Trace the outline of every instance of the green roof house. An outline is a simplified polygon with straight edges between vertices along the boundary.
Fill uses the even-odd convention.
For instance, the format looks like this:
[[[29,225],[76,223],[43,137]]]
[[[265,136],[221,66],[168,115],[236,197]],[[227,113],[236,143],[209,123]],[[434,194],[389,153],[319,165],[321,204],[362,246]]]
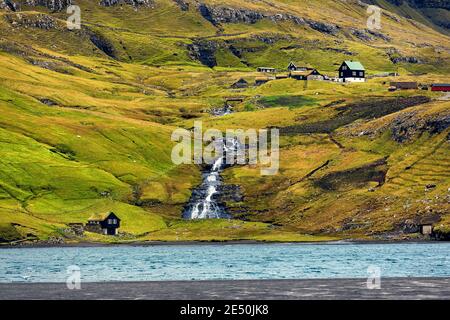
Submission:
[[[363,65],[358,61],[344,61],[340,67],[339,70],[339,79],[343,82],[364,82],[366,81],[366,77],[365,73],[366,71]]]

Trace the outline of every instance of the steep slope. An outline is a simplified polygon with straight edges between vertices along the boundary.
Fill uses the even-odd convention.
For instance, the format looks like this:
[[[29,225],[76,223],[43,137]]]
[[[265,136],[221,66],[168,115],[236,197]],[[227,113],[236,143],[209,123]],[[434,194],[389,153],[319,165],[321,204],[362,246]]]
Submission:
[[[420,22],[434,27],[438,30],[447,34],[450,32],[450,5],[448,1],[442,0],[365,0],[366,3],[375,4],[383,8],[399,14],[407,18],[414,19]]]
[[[368,83],[345,85],[328,82],[303,82],[287,79],[241,90],[230,89],[231,84],[242,77],[252,82],[262,75],[254,71],[257,66],[271,66],[284,70],[290,61],[312,66],[333,77],[342,60],[361,60],[369,75],[397,71],[401,80],[415,80],[425,84],[448,81],[450,70],[450,38],[425,25],[428,21],[408,19],[391,4],[383,14],[382,30],[374,31],[366,29],[367,5],[358,1],[284,1],[152,0],[76,1],[0,0],[0,241],[43,239],[116,241],[90,233],[83,240],[73,234],[67,224],[85,221],[92,213],[113,210],[123,219],[122,236],[117,240],[309,240],[348,237],[384,237],[392,233],[398,237],[406,220],[434,219],[444,229],[449,227],[448,208],[448,101],[438,101],[440,94],[428,91],[388,92],[386,83],[394,78],[372,78]],[[245,221],[212,221],[186,222],[181,219],[182,208],[200,179],[199,167],[191,165],[176,166],[171,162],[172,131],[179,127],[191,129],[195,120],[202,120],[205,127],[223,129],[280,127],[281,135],[281,173],[273,177],[261,177],[257,168],[247,166],[230,168],[224,174],[227,191],[221,196],[235,216]],[[81,7],[82,26],[81,30],[67,30],[65,8],[72,3]],[[227,98],[237,95],[243,98],[243,103],[236,105],[234,114],[219,118],[210,116],[211,109],[222,107]]]
[[[368,16],[365,5],[357,1],[312,1],[296,3],[281,1],[276,2],[244,1],[207,1],[203,2],[162,0],[142,3],[141,5],[122,5],[116,1],[105,7],[105,2],[96,3],[91,1],[79,0],[83,26],[80,31],[70,31],[65,28],[65,21],[68,16],[61,8],[70,2],[61,2],[56,6],[48,2],[47,7],[40,5],[47,2],[32,2],[34,6],[29,6],[26,1],[14,1],[22,14],[6,13],[3,29],[13,28],[13,32],[5,32],[5,39],[35,44],[51,49],[56,47],[72,54],[93,55],[107,55],[122,61],[142,62],[153,65],[184,65],[199,62],[209,67],[213,66],[242,68],[270,65],[283,69],[291,59],[304,64],[314,60],[317,67],[327,71],[335,71],[335,62],[344,59],[356,59],[365,60],[372,70],[406,68],[411,71],[425,70],[442,71],[442,58],[448,59],[448,39],[442,39],[440,34],[411,20],[402,18],[385,11],[382,22],[382,31],[367,30],[366,23]],[[33,10],[38,10],[52,15],[36,14]],[[33,28],[34,33],[23,32],[27,28]]]
[[[377,234],[384,239],[393,231],[401,232],[408,219],[416,225],[425,221],[439,221],[441,216],[449,215],[448,188],[450,182],[449,159],[450,146],[449,142],[450,106],[449,102],[432,102],[410,107],[387,115],[373,113],[368,120],[360,119],[349,126],[341,123],[337,129],[324,127],[325,122],[304,120],[295,125],[306,129],[282,139],[281,150],[281,175],[267,178],[258,177],[255,169],[245,167],[229,170],[227,179],[230,183],[241,185],[245,201],[233,206],[235,214],[253,220],[271,221],[278,225],[290,224],[304,232],[357,234],[361,237]],[[314,119],[317,108],[304,108],[301,119]],[[380,108],[391,100],[382,100],[371,106]],[[365,107],[360,102],[351,107],[354,111]],[[406,108],[405,101],[397,100],[398,104]],[[337,106],[340,111],[349,106]],[[332,124],[339,123],[336,119]]]

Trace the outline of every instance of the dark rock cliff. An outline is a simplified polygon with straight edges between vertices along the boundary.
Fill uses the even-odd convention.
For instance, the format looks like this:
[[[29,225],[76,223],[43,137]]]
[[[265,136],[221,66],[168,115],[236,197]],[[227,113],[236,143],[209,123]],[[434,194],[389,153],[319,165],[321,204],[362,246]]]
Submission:
[[[199,13],[207,20],[210,21],[213,25],[218,26],[225,23],[238,23],[253,24],[263,19],[268,19],[275,22],[280,21],[289,21],[299,25],[304,25],[322,33],[331,34],[333,35],[338,33],[340,27],[334,24],[330,23],[316,21],[309,19],[307,19],[286,13],[273,13],[261,12],[247,9],[219,6],[211,6],[201,3],[198,6]]]
[[[195,41],[191,44],[188,45],[188,49],[189,55],[191,59],[200,61],[202,64],[207,66],[211,68],[216,66],[217,62],[215,56],[216,51],[218,48],[218,43],[211,41],[205,41]]]
[[[15,3],[14,1],[8,0],[0,0],[0,9],[8,10],[12,11],[16,11],[20,10],[20,8],[19,4]]]
[[[63,9],[72,4],[72,0],[24,0],[20,1],[16,0],[0,0],[0,9],[4,9],[14,11],[20,11],[22,5],[35,6],[43,6],[47,7],[50,11],[59,11]]]
[[[22,4],[23,5],[33,6],[35,7],[40,6],[45,7],[52,11],[59,11],[63,10],[69,6],[76,3],[72,0],[21,0],[23,1],[15,0],[0,0],[0,9],[7,9],[13,11],[19,11]],[[120,5],[130,5],[136,8],[139,7],[154,7],[154,0],[99,0],[98,4],[102,6],[108,7]]]
[[[395,118],[390,127],[392,133],[392,137],[395,141],[400,143],[411,140],[412,138],[421,134],[427,132],[433,135],[438,134],[444,131],[450,127],[450,116],[445,114],[437,115],[431,118],[423,119],[417,116],[417,112],[409,112],[411,113],[402,114]]]
[[[59,11],[73,4],[73,0],[26,0],[26,4],[32,6],[44,6],[53,11]]]
[[[113,45],[104,37],[100,34],[88,30],[89,38],[92,43],[99,49],[107,55],[112,58],[116,58],[116,51]]]

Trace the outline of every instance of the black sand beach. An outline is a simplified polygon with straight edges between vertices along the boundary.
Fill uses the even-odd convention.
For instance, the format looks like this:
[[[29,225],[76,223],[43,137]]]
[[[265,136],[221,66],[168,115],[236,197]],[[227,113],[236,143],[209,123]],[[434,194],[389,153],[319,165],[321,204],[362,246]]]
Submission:
[[[368,290],[365,279],[327,279],[305,280],[274,280],[240,281],[179,281],[157,282],[116,282],[94,283],[81,283],[81,290],[68,290],[65,283],[26,283],[0,284],[0,300],[47,299],[55,300],[64,299],[90,300],[107,299],[148,300],[267,300],[273,299],[284,300],[301,300],[318,299],[322,300],[339,299],[349,300],[366,299],[391,299],[402,300],[425,299],[450,299],[450,278],[387,278],[381,280],[381,289]]]
[[[407,244],[414,243],[443,243],[446,241],[436,241],[429,238],[418,239],[389,240],[357,239],[347,239],[327,241],[301,241],[297,242],[281,241],[266,241],[246,240],[224,241],[147,241],[125,242],[116,242],[112,243],[100,242],[82,242],[64,243],[32,242],[27,242],[12,244],[0,244],[0,249],[42,248],[52,248],[77,247],[81,248],[98,247],[118,247],[122,246],[137,247],[168,246],[182,246],[203,245],[207,246],[228,245],[265,245],[269,244],[276,245],[291,244],[314,245],[359,244],[384,244],[403,243]]]

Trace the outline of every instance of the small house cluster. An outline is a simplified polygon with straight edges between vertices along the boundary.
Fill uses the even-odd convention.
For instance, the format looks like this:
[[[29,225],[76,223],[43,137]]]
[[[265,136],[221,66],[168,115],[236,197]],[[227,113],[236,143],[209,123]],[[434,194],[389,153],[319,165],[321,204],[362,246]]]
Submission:
[[[256,78],[254,85],[260,86],[270,81],[286,79],[290,78],[301,81],[330,81],[344,83],[362,83],[368,81],[365,79],[372,77],[398,77],[398,72],[387,72],[380,74],[367,77],[365,68],[361,62],[357,61],[348,60],[342,62],[339,68],[337,77],[330,77],[320,73],[317,69],[307,66],[303,66],[291,61],[286,69],[287,73],[280,73],[276,68],[268,67],[258,67],[257,71],[265,75]],[[416,82],[404,82],[399,81],[395,82],[391,82],[388,91],[406,90],[429,90],[430,85],[419,84]],[[242,78],[231,85],[231,89],[244,89],[249,87],[250,83],[246,80]],[[437,91],[446,92],[450,91],[450,84],[440,84],[431,84],[431,91]]]
[[[302,81],[324,81],[347,82],[366,82],[366,71],[363,65],[357,61],[344,61],[341,65],[338,71],[338,76],[333,78],[322,74],[316,69],[308,66],[302,66],[291,61],[287,67],[287,74],[276,74],[279,70],[268,67],[258,67],[257,71],[268,75],[264,77],[259,77],[255,79],[255,85],[258,86],[273,80],[285,79],[289,78]],[[236,83],[231,87],[236,88],[240,84]],[[243,80],[242,78],[238,82]]]
[[[389,91],[406,90],[419,90],[417,89],[425,90],[429,90],[429,85],[423,84],[419,84],[416,82],[391,82],[390,84]],[[432,84],[431,87],[431,91],[440,92],[449,92],[450,90],[450,84]]]

